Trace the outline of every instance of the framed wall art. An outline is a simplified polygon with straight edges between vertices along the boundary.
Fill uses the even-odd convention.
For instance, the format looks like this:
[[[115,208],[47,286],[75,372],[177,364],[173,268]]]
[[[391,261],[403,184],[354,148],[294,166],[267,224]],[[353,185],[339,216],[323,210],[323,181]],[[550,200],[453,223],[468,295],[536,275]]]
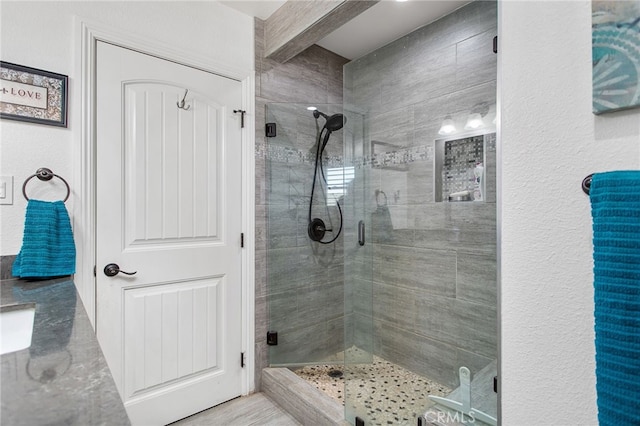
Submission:
[[[593,109],[594,114],[599,114],[636,107],[640,107],[640,0],[592,0],[592,57]]]
[[[0,61],[0,118],[64,127],[67,127],[67,94],[68,76],[6,62]]]

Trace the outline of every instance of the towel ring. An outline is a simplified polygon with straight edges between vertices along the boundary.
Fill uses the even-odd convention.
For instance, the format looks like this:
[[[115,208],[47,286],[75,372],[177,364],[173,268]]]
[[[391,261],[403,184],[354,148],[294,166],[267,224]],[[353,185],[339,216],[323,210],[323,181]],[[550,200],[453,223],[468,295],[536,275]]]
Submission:
[[[588,196],[590,193],[590,188],[592,180],[593,174],[590,174],[584,178],[582,182],[582,189]]]
[[[35,174],[28,177],[24,182],[22,188],[22,192],[25,199],[29,202],[29,199],[26,193],[26,188],[27,184],[32,178],[36,177],[42,181],[48,181],[55,177],[59,178],[65,185],[67,190],[67,194],[63,201],[63,203],[67,201],[70,195],[70,187],[66,180],[60,176],[52,172],[51,169],[45,168],[44,167],[38,169]]]
[[[376,189],[375,192],[376,202],[376,204],[378,207],[383,206],[387,206],[388,204],[388,200],[386,195],[384,191]],[[378,198],[381,193],[384,197],[384,204],[380,204],[379,199],[380,198]]]

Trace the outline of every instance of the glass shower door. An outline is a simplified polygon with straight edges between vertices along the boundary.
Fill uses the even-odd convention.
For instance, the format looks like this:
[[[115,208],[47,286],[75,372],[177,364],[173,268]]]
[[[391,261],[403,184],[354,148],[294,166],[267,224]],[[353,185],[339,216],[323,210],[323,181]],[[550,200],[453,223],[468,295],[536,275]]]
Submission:
[[[269,365],[287,367],[297,372],[310,369],[331,373],[338,391],[330,394],[346,407],[345,416],[353,424],[357,416],[364,416],[356,406],[348,403],[351,395],[356,395],[357,389],[344,387],[355,382],[354,377],[361,378],[363,370],[373,362],[372,277],[372,252],[369,206],[366,205],[369,167],[370,145],[366,137],[365,115],[333,105],[316,105],[317,114],[307,109],[308,105],[271,103],[266,106],[266,127],[268,136],[262,152],[266,160],[265,183],[268,187],[268,197],[263,203],[267,219],[265,236],[267,256],[267,292],[269,328]],[[325,229],[319,232],[313,225],[319,223],[316,219],[322,220]],[[338,114],[342,114],[343,127],[339,128]],[[328,136],[325,127],[332,128]]]
[[[345,291],[345,340],[344,363],[344,398],[345,418],[350,424],[356,424],[356,420],[368,420],[368,409],[364,403],[365,384],[375,383],[371,369],[374,357],[373,278],[373,243],[377,232],[372,222],[371,182],[370,178],[371,144],[368,134],[366,115],[358,112],[346,113],[353,118],[347,122],[344,143],[344,153],[345,167],[353,170],[354,179],[349,186],[348,195],[345,199],[344,279]]]
[[[307,109],[308,104],[272,103],[266,106],[266,121],[267,135],[263,154],[266,158],[266,181],[268,198],[264,203],[267,219],[265,234],[267,249],[267,279],[269,364],[273,366],[290,367],[319,364],[342,364],[345,332],[344,229],[343,207],[349,174],[344,171],[343,146],[343,129],[339,128],[340,121],[334,118],[330,135],[324,128],[329,118],[342,112],[342,107],[333,105],[314,105],[324,116]],[[316,218],[324,225],[321,230],[316,226],[315,240],[310,236],[310,224]],[[323,151],[318,149],[318,135],[325,144]]]

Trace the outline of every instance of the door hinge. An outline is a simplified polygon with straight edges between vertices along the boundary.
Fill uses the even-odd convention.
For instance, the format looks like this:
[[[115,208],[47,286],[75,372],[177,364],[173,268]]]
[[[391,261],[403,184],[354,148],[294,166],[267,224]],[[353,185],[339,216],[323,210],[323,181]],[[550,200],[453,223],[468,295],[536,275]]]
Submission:
[[[244,368],[245,366],[245,354],[243,351],[241,354],[241,367]]]
[[[244,248],[244,233],[241,233],[241,248]]]
[[[498,52],[498,36],[495,36],[493,39],[493,51],[496,55]]]
[[[94,265],[93,272],[94,277],[98,276],[97,275],[97,270],[96,265]]]
[[[241,115],[241,128],[244,128],[244,119],[246,112],[245,110],[241,110],[237,109],[239,110],[233,110],[234,113],[240,113]]]

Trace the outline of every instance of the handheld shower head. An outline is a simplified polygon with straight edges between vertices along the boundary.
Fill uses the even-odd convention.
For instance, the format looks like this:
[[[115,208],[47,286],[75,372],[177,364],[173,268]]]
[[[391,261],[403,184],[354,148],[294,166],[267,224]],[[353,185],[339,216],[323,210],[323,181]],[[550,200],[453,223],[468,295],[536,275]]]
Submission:
[[[326,122],[324,127],[331,132],[339,130],[343,127],[346,121],[346,119],[343,114],[338,113],[333,115],[328,118]]]
[[[313,114],[316,119],[322,116],[326,121],[324,127],[330,132],[339,130],[343,127],[346,122],[346,117],[342,114],[338,113],[331,116],[328,116],[324,113],[318,110],[314,110]]]

